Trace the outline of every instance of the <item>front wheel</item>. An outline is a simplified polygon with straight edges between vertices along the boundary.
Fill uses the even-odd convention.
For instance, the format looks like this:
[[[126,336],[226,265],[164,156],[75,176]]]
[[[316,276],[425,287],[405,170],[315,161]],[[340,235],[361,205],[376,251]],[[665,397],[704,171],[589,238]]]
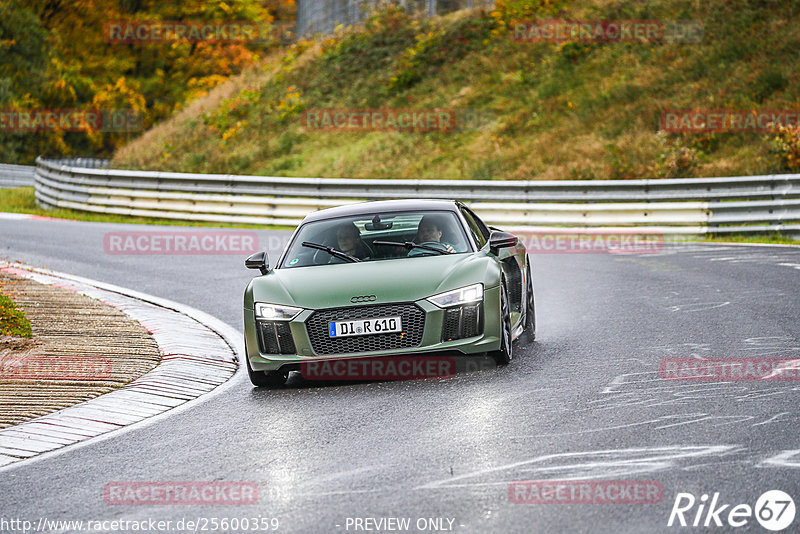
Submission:
[[[512,338],[510,310],[505,282],[501,283],[501,308],[500,312],[501,326],[501,344],[499,350],[488,353],[495,361],[498,366],[503,365],[507,365],[512,360]]]
[[[257,371],[253,370],[250,364],[249,359],[246,354],[244,356],[246,363],[249,379],[254,386],[260,387],[275,388],[283,386],[288,378],[287,374],[281,371],[275,371],[271,372],[265,371]]]
[[[536,335],[535,306],[533,288],[529,261],[526,267],[526,297],[525,320],[524,327],[525,337],[525,341],[530,342],[534,342]]]

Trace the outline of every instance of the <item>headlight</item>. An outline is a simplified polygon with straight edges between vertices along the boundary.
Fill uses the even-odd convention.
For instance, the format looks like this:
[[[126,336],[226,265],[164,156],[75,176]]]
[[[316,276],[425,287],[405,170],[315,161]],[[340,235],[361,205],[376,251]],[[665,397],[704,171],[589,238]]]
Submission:
[[[468,303],[478,302],[483,300],[483,285],[479,283],[443,293],[429,297],[427,300],[440,307],[445,308]]]
[[[277,321],[290,321],[296,317],[303,309],[289,306],[260,303],[255,303],[255,314],[258,319]]]

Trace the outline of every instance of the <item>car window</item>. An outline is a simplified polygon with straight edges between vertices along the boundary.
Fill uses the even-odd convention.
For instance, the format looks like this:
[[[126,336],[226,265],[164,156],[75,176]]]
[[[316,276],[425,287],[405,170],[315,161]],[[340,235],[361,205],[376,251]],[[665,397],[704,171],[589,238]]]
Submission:
[[[487,243],[488,236],[484,237],[484,236],[474,216],[466,209],[462,207],[461,211],[473,236],[480,249]]]
[[[484,237],[488,241],[491,232],[482,220],[473,212],[467,208],[463,208],[466,212],[470,214],[475,222],[480,232]]]
[[[287,249],[279,268],[293,268],[348,262],[325,251],[303,246],[302,242],[309,242],[339,250],[362,261],[378,261],[423,256],[439,255],[436,251],[417,248],[409,250],[400,246],[380,245],[381,240],[400,243],[411,242],[422,244],[451,253],[466,253],[472,250],[466,234],[455,213],[450,211],[408,211],[402,212],[374,213],[309,222],[299,228]]]

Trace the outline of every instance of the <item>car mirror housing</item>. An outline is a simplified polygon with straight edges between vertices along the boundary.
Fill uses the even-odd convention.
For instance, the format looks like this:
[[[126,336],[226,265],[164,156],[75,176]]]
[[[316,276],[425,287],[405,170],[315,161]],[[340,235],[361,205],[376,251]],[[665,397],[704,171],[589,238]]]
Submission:
[[[245,264],[246,268],[251,269],[259,269],[262,275],[266,275],[270,270],[268,261],[268,257],[266,251],[262,251],[252,255],[245,260]]]
[[[516,235],[501,231],[494,231],[490,234],[489,241],[489,248],[491,253],[497,255],[500,249],[514,247],[518,244],[518,239]]]

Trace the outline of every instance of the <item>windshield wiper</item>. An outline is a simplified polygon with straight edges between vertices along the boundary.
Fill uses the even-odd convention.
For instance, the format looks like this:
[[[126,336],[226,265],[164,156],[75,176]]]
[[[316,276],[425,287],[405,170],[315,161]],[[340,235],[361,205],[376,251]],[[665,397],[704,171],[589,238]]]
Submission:
[[[450,254],[450,252],[446,250],[440,249],[430,246],[421,244],[417,244],[410,241],[405,242],[383,241],[377,240],[373,242],[373,245],[384,246],[396,246],[405,248],[406,250],[410,250],[414,248],[419,248],[435,252],[442,254]]]
[[[328,246],[323,245],[310,242],[302,242],[302,246],[316,249],[324,251],[335,257],[351,262],[361,262],[360,259]]]

